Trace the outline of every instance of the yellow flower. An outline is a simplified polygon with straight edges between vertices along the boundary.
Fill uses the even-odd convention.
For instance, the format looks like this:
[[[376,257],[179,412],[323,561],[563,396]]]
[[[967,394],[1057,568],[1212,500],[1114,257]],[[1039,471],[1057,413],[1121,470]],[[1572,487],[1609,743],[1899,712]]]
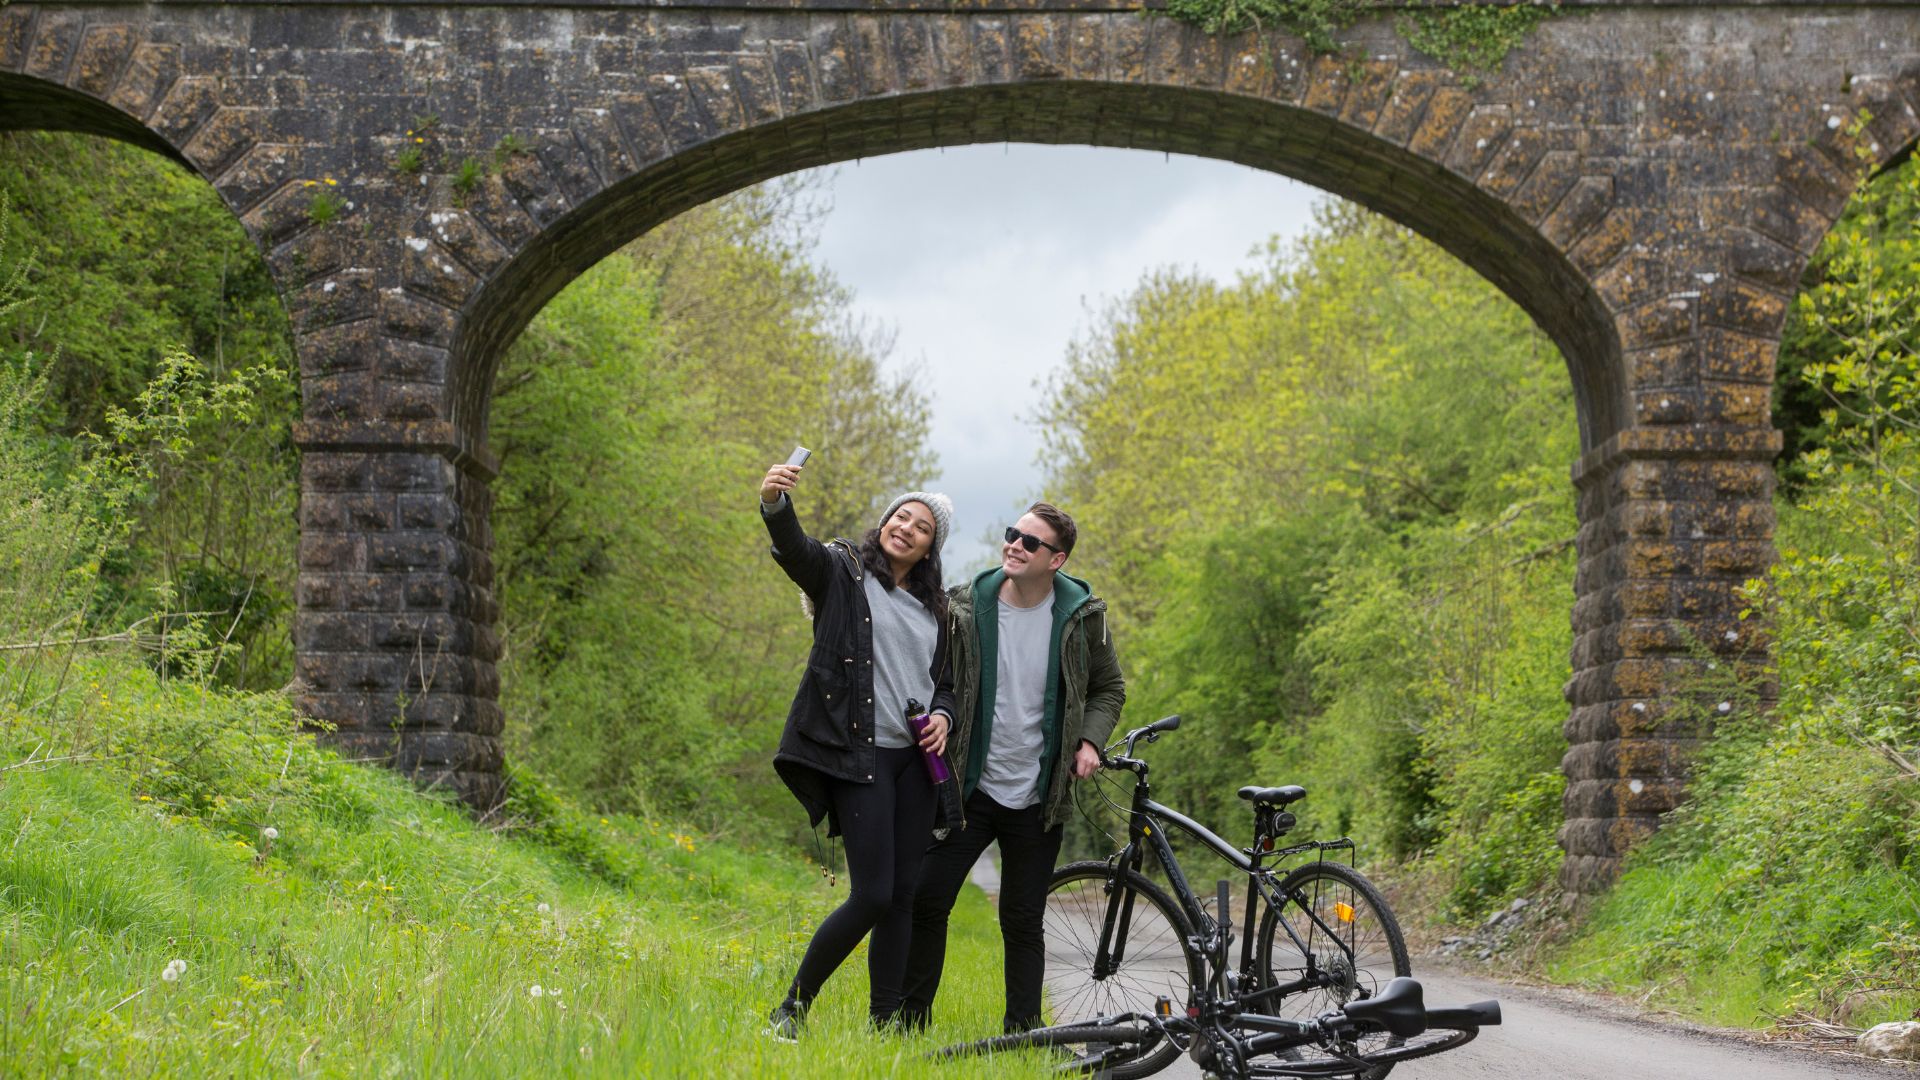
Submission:
[[[145,802],[149,802],[153,801],[152,796],[143,794],[139,796],[139,801]]]
[[[325,179],[325,183],[329,186],[337,186],[337,181],[331,177]]]

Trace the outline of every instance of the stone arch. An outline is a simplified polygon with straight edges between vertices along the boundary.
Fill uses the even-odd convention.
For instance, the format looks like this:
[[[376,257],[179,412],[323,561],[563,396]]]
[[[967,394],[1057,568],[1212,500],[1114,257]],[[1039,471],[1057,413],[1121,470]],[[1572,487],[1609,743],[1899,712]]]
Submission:
[[[563,285],[617,248],[678,213],[753,183],[816,166],[910,150],[996,141],[1080,144],[1168,151],[1226,160],[1293,177],[1360,203],[1429,237],[1467,262],[1521,304],[1567,356],[1585,444],[1619,430],[1626,410],[1617,336],[1604,303],[1562,249],[1517,210],[1460,174],[1336,115],[1249,95],[1165,85],[1062,78],[875,97],[738,128],[709,140],[697,154],[676,154],[579,198],[483,280],[460,312],[447,386],[451,416],[466,438],[483,447],[492,373],[501,351]],[[1498,149],[1461,150],[1437,139],[1435,149],[1468,169],[1493,157]],[[438,231],[430,220],[420,232]]]
[[[302,545],[295,638],[301,706],[338,726],[334,740],[490,805],[501,791],[484,402],[494,358],[544,298],[614,244],[696,201],[791,168],[893,149],[1005,138],[1155,146],[1271,167],[1356,199],[1433,237],[1517,299],[1570,357],[1585,450],[1572,469],[1579,510],[1563,884],[1586,893],[1610,880],[1622,853],[1682,798],[1690,752],[1703,735],[1665,715],[1701,640],[1734,657],[1766,648],[1737,618],[1737,587],[1773,559],[1771,387],[1780,332],[1803,266],[1868,168],[1892,161],[1920,136],[1920,49],[1905,0],[1867,0],[1841,19],[1792,0],[1681,0],[1653,5],[1567,0],[1581,15],[1543,23],[1498,71],[1470,83],[1408,49],[1383,17],[1352,28],[1346,55],[1321,58],[1282,33],[1213,37],[1111,0],[1011,0],[962,13],[930,0],[742,0],[735,7],[436,3],[146,5],[17,2],[0,8],[0,119],[25,126],[92,124],[175,153],[212,181],[265,250],[293,321],[302,368]],[[416,179],[393,163],[412,114],[438,116],[436,160]],[[353,207],[346,221],[315,227],[300,187],[317,175],[338,175]],[[469,192],[452,185],[454,164],[502,151],[499,169]]]

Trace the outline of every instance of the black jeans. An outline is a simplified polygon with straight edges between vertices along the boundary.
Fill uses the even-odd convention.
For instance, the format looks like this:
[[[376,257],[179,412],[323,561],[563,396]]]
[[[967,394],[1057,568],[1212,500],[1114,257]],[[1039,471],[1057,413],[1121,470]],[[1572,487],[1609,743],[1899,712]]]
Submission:
[[[935,813],[934,793],[918,748],[878,748],[874,781],[864,784],[836,781],[831,783],[832,813],[843,834],[850,886],[850,896],[823,921],[808,945],[787,1000],[803,1006],[813,999],[830,976],[869,932],[870,1014],[877,1019],[890,1019],[900,1007],[902,979],[907,959],[915,887]]]
[[[1004,948],[1005,1030],[1016,1031],[1040,1025],[1045,958],[1043,920],[1047,888],[1063,840],[1063,828],[1044,829],[1044,805],[1010,810],[977,790],[965,803],[967,828],[928,848],[913,908],[911,945],[906,966],[905,999],[900,1008],[901,1021],[920,1026],[930,1021],[932,1005],[941,981],[950,913],[975,861],[992,841],[999,840],[1002,864],[999,912]]]

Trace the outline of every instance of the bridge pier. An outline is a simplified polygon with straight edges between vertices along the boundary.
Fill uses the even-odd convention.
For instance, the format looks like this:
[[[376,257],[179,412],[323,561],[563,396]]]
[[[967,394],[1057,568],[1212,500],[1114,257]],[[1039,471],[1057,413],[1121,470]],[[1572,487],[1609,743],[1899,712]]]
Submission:
[[[320,738],[349,756],[390,765],[424,784],[447,787],[476,809],[496,806],[503,793],[502,712],[498,703],[499,607],[493,593],[490,525],[492,464],[457,451],[451,440],[429,441],[444,424],[404,425],[301,423],[296,436],[302,445],[300,566],[296,587],[296,707],[330,727]]]
[[[1573,470],[1579,500],[1578,567],[1575,585],[1573,676],[1565,688],[1572,712],[1563,729],[1566,735],[1562,886],[1576,895],[1598,892],[1613,880],[1627,851],[1655,830],[1662,815],[1682,803],[1694,752],[1720,714],[1716,702],[1700,700],[1703,667],[1711,662],[1742,665],[1742,675],[1759,680],[1767,646],[1761,620],[1742,618],[1741,585],[1764,572],[1773,560],[1773,460],[1780,448],[1780,434],[1766,427],[1714,430],[1641,428],[1622,433],[1584,456]],[[1756,386],[1753,392],[1765,401],[1768,387]],[[1761,697],[1771,699],[1771,688],[1760,684]]]

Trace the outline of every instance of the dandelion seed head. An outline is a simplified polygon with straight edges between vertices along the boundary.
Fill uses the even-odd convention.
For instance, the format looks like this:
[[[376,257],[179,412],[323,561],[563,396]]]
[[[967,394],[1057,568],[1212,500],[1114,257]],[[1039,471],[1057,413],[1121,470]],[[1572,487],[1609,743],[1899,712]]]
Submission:
[[[279,836],[278,829],[272,826],[268,826],[262,829],[262,835],[266,840],[271,841],[277,840]]]
[[[541,902],[536,906],[536,911],[540,914],[547,914],[551,912],[551,908],[549,904],[545,902]]]
[[[529,987],[529,993],[531,997],[536,998],[543,997],[545,992],[542,986],[538,984],[534,984]]]

